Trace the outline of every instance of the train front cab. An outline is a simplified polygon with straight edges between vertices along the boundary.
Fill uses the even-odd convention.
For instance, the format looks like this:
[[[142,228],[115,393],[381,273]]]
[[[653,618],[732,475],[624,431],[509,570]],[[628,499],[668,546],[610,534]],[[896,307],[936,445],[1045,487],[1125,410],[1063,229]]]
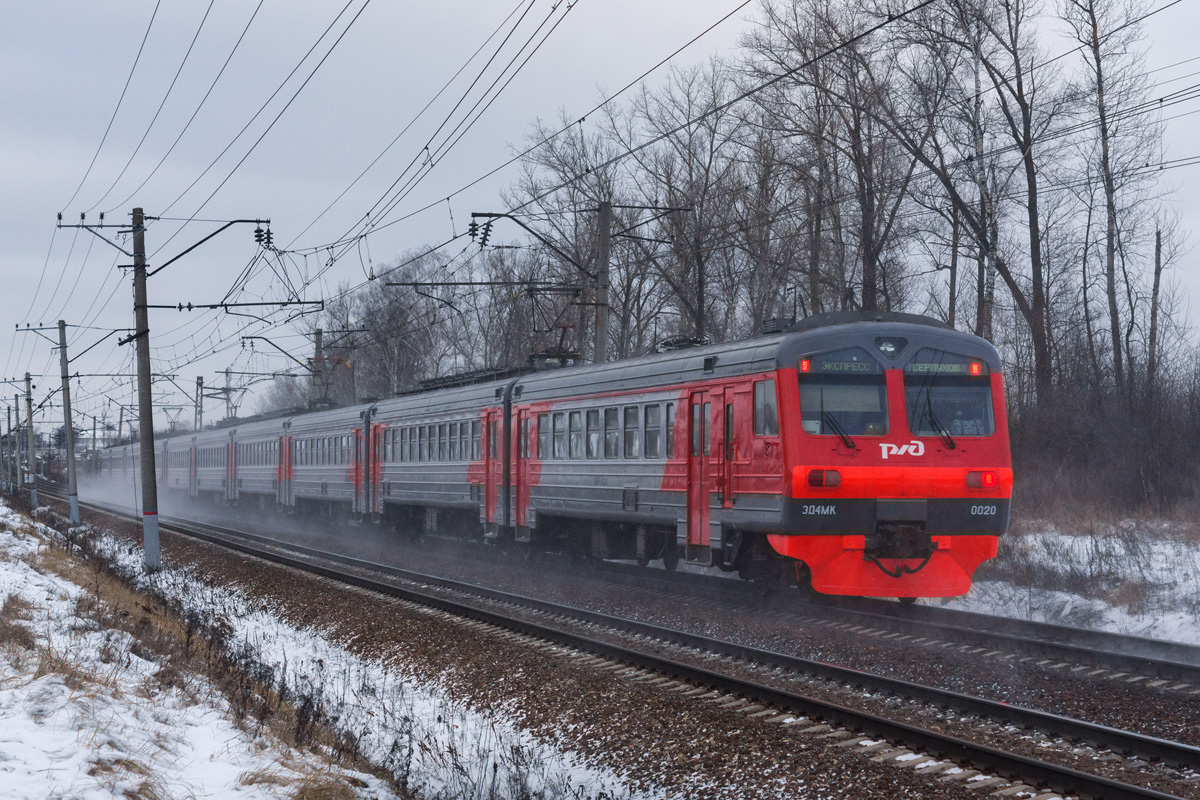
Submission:
[[[1012,475],[1003,385],[998,354],[985,340],[948,330],[908,324],[883,326],[849,340],[826,333],[781,350],[779,377],[782,432],[785,440],[785,494],[782,511],[784,532],[767,538],[777,553],[802,561],[808,568],[815,591],[831,594],[906,597],[951,597],[968,592],[976,568],[996,555],[999,537],[1008,525]]]

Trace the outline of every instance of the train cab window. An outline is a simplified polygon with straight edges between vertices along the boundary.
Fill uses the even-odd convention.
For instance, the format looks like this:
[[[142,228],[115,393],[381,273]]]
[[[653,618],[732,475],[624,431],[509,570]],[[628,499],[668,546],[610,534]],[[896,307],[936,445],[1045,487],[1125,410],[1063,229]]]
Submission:
[[[553,459],[562,459],[566,457],[566,416],[564,412],[555,412],[552,417],[553,433]]]
[[[754,382],[754,435],[778,435],[779,430],[778,414],[774,379]]]
[[[849,437],[857,435],[882,436],[888,432],[886,388],[884,371],[880,364],[863,349],[855,347],[801,358],[799,365],[799,385],[802,429],[808,434]]]
[[[472,460],[480,460],[482,456],[481,441],[481,431],[480,422],[477,420],[471,422],[472,450]]]
[[[600,424],[600,409],[591,409],[586,412],[586,457],[589,459],[596,459],[600,457],[602,436]]]
[[[620,454],[620,440],[621,436],[619,414],[619,409],[614,407],[604,409],[604,458],[618,458]]]
[[[675,403],[671,402],[666,404],[665,420],[666,426],[666,442],[665,453],[666,457],[670,458],[674,457],[674,437],[675,415]]]
[[[539,414],[537,418],[537,458],[544,461],[550,457],[550,438],[551,434],[549,414]]]
[[[659,458],[661,454],[661,439],[662,435],[661,424],[661,413],[659,404],[650,404],[645,407],[644,416],[644,453],[646,458]]]
[[[581,459],[583,454],[583,446],[582,411],[570,411],[569,416],[569,459]]]
[[[905,398],[909,430],[914,436],[933,437],[986,437],[996,432],[989,369],[983,361],[928,348],[920,349],[904,368]]]
[[[624,458],[638,458],[640,449],[640,414],[641,408],[637,406],[625,406],[624,411]]]

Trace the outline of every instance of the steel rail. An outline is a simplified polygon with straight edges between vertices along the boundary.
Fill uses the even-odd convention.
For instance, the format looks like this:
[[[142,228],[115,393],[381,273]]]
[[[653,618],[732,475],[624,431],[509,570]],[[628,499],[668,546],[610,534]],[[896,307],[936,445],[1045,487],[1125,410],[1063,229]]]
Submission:
[[[891,741],[900,741],[943,757],[963,759],[1001,774],[1051,786],[1058,791],[1108,798],[1167,798],[1171,795],[1024,756],[858,710],[741,679],[575,633],[527,621],[314,563],[313,558],[413,581],[433,584],[604,626],[743,659],[796,670],[818,677],[927,701],[993,717],[1002,709],[1004,722],[1035,727],[1059,737],[1090,739],[1118,751],[1128,751],[1170,763],[1193,766],[1200,763],[1198,748],[928,687],[664,628],[391,567],[284,542],[261,535],[165,517],[163,528],[309,573],[402,599],[635,666],[756,700],[767,705],[795,711]],[[95,505],[95,509],[129,520],[126,513]],[[263,548],[267,547],[304,556],[300,558]]]

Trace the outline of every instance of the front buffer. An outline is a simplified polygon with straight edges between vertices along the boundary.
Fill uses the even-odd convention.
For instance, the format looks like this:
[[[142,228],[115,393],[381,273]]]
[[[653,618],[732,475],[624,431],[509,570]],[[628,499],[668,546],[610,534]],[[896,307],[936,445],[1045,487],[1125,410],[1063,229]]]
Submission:
[[[812,587],[820,593],[839,595],[905,597],[953,597],[968,592],[975,572],[984,561],[996,557],[1000,535],[1006,530],[1010,514],[1011,470],[1003,470],[989,497],[883,498],[804,497],[784,499],[782,529],[790,533],[768,535],[768,541],[778,554],[804,562],[810,571]]]

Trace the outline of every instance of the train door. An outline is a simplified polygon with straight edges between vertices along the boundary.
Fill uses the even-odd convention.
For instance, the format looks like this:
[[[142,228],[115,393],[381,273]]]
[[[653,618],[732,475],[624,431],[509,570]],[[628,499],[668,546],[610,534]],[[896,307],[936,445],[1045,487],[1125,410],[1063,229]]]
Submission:
[[[368,474],[369,478],[367,484],[369,499],[368,505],[371,514],[380,514],[382,510],[381,503],[381,479],[383,470],[384,442],[387,425],[382,423],[371,424],[372,433],[369,451],[370,468]]]
[[[291,446],[292,438],[288,436],[281,436],[278,440],[278,446],[276,470],[276,500],[278,504],[288,506],[292,505],[291,492],[292,462],[291,455]]]
[[[501,460],[498,454],[499,448],[498,443],[500,435],[500,412],[496,410],[488,410],[485,415],[483,451],[485,470],[485,511],[487,523],[498,523],[498,501],[502,470]]]
[[[515,467],[513,474],[514,491],[513,518],[510,523],[517,526],[526,526],[530,479],[529,470],[529,459],[533,445],[532,430],[532,416],[529,409],[521,409],[517,414],[516,441],[513,448]]]
[[[188,458],[188,497],[194,497],[198,496],[197,472],[197,455],[195,438],[193,437],[189,443]]]
[[[686,560],[690,562],[711,563],[709,522],[710,516],[710,490],[712,481],[711,456],[711,420],[713,403],[710,391],[693,391],[689,399],[689,449],[687,491],[687,537]]]
[[[236,501],[237,497],[237,445],[231,436],[231,440],[228,444],[227,449],[226,482],[226,491],[225,495],[226,499],[231,502]]]
[[[353,429],[353,467],[351,476],[354,486],[354,512],[363,513],[366,507],[365,500],[364,462],[366,454],[363,438],[363,430],[360,426]]]

